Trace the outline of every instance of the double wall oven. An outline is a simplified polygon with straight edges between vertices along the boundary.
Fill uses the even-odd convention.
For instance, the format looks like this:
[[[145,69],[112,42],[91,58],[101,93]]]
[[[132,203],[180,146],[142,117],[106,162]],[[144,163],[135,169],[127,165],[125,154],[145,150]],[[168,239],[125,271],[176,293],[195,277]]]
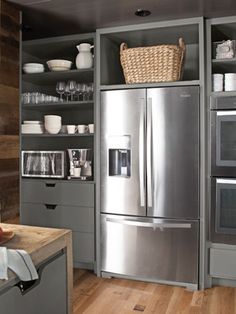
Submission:
[[[236,161],[236,96],[224,97],[211,97],[211,181],[211,241],[217,243],[236,244]]]

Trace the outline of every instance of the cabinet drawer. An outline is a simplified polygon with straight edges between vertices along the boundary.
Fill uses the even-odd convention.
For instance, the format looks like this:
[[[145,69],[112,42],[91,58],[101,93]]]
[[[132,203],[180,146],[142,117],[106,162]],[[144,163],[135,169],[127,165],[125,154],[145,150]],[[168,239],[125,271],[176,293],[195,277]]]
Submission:
[[[234,96],[226,96],[224,97],[211,97],[210,101],[210,105],[211,109],[232,109],[236,108],[236,97]]]
[[[75,262],[88,263],[93,263],[94,261],[94,234],[92,233],[77,232],[73,232],[73,259]]]
[[[236,268],[235,264],[236,256],[236,248],[235,250],[231,249],[211,248],[210,251],[210,274],[212,277],[228,279],[236,279]]]
[[[47,203],[51,204],[70,205],[78,206],[94,207],[94,185],[90,184],[75,182],[51,181],[43,180],[23,179],[21,188],[22,202],[24,203],[28,202],[33,203],[39,203],[43,204]]]
[[[51,203],[49,204],[45,204],[23,203],[21,206],[21,224],[32,225],[47,227],[64,228],[71,229],[75,231],[88,232],[94,232],[94,208],[92,207],[66,206],[56,205]]]

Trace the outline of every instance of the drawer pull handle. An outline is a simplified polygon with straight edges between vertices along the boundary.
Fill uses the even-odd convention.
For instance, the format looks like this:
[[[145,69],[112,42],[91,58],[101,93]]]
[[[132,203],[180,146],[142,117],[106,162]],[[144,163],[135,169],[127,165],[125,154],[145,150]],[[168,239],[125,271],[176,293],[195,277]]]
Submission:
[[[56,204],[45,204],[46,209],[51,210],[55,210],[57,206]]]
[[[56,183],[46,183],[46,187],[55,187],[56,185]]]

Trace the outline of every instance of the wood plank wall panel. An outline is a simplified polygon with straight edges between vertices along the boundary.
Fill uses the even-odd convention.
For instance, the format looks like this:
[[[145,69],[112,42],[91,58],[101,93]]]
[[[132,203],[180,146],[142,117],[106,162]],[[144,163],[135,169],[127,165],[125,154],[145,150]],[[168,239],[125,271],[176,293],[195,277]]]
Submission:
[[[4,0],[0,0],[0,208],[2,221],[13,218],[18,215],[19,209],[19,65],[20,17],[20,13],[18,9],[15,5],[9,3]]]

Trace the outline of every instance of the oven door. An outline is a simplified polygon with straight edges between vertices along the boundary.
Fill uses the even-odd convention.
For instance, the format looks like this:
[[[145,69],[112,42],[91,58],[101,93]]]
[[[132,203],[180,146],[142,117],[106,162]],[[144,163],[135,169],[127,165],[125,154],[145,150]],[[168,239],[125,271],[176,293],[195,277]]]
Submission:
[[[211,169],[211,176],[223,176],[229,177],[236,176],[236,110],[232,111],[212,111],[211,114]]]
[[[236,244],[236,190],[236,179],[220,178],[213,178],[212,181],[211,216],[211,241],[217,243]]]

